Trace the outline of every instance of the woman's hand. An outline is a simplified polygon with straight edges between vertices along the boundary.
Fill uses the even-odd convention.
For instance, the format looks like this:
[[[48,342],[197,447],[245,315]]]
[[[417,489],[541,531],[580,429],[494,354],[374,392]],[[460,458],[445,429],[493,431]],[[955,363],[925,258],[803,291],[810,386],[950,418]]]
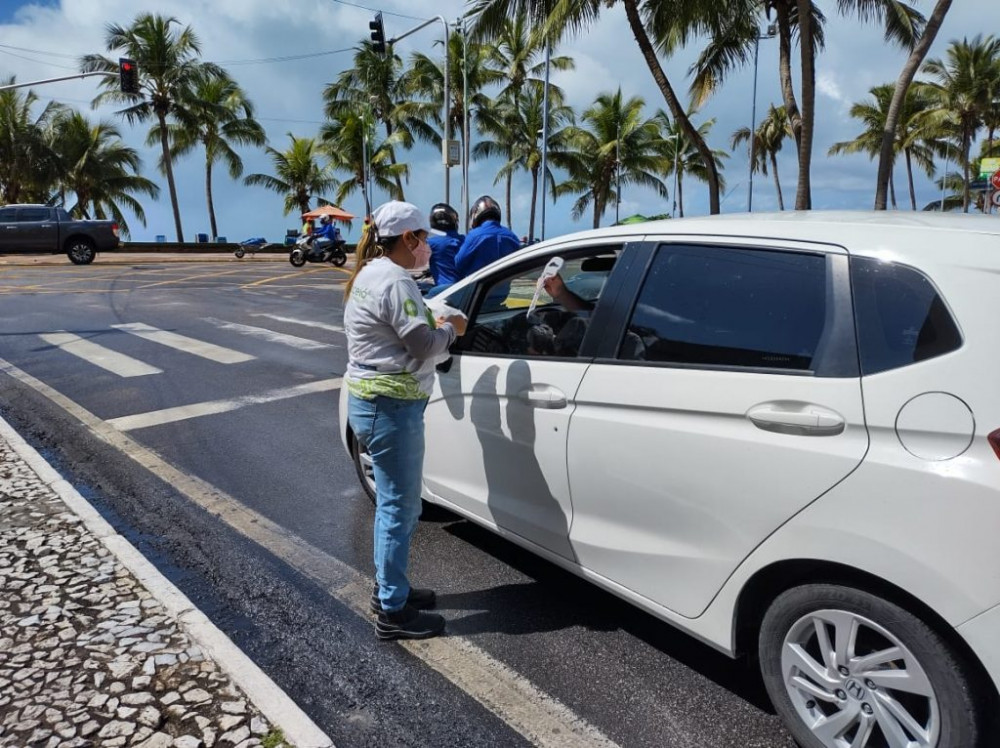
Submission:
[[[451,324],[455,330],[457,336],[461,336],[465,334],[467,327],[467,319],[461,315],[452,315],[446,316],[438,317],[436,321],[439,326],[446,323]]]
[[[560,302],[566,291],[565,284],[560,274],[557,274],[543,280],[543,288],[553,300]]]

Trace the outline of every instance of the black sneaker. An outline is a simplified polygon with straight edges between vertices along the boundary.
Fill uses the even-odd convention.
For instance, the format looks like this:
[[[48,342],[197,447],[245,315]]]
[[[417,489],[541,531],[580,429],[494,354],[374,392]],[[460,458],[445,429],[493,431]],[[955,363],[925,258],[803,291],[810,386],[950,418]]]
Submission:
[[[436,604],[436,593],[429,589],[411,588],[407,598],[406,604],[419,610],[425,610],[434,608]],[[373,614],[378,614],[382,612],[382,608],[378,594],[379,589],[377,582],[373,587],[372,595],[370,601],[370,609]]]
[[[433,637],[443,633],[445,626],[445,619],[437,614],[420,611],[409,605],[405,605],[401,610],[393,612],[382,611],[378,615],[375,622],[375,626],[377,637],[382,640],[407,639],[424,639]]]

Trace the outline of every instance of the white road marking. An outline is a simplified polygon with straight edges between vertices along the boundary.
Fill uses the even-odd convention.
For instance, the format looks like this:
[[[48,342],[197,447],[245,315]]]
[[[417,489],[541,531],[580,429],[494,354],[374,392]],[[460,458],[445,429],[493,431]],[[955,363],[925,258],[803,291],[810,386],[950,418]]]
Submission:
[[[141,323],[130,323],[126,324],[111,325],[112,327],[172,348],[223,364],[239,363],[254,360],[254,356],[236,351],[186,336],[157,328]]]
[[[335,378],[289,387],[280,388],[258,395],[249,395],[236,398],[198,403],[110,419],[106,422],[121,431],[129,431],[209,415],[232,411],[246,406],[277,401],[303,395],[340,389],[342,379]]]
[[[332,348],[337,346],[291,335],[276,332],[263,328],[228,322],[211,317],[204,320],[209,323],[215,325],[221,329],[233,331],[242,334],[304,350],[312,350]]]
[[[330,595],[367,620],[370,616],[368,607],[371,590],[371,579],[249,508],[211,484],[179,470],[153,451],[141,445],[60,393],[7,361],[0,359],[0,370],[41,394],[81,422],[98,438],[114,447],[167,483],[180,493],[321,586]],[[543,748],[616,748],[616,744],[566,706],[468,640],[454,635],[437,639],[403,642],[398,645],[452,682],[536,746]]]
[[[124,378],[163,373],[161,369],[152,366],[124,354],[117,352],[68,332],[55,332],[38,336],[44,341],[105,370]]]
[[[306,319],[287,317],[277,315],[262,313],[257,313],[249,315],[253,317],[263,317],[272,319],[283,322],[317,328],[340,333],[344,333],[344,328],[341,326],[326,324]]]

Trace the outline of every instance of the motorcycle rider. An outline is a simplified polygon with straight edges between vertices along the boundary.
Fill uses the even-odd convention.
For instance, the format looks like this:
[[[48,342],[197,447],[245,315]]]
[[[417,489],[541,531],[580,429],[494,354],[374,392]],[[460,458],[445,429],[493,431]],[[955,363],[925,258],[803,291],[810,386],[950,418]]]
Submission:
[[[340,235],[339,229],[333,226],[332,217],[329,215],[323,215],[320,221],[320,226],[313,231],[312,236],[312,242],[310,250],[310,254],[315,257],[321,257],[324,252],[338,243],[343,241]]]
[[[521,245],[518,237],[508,228],[501,225],[501,209],[499,203],[487,194],[476,200],[470,212],[470,223],[472,227],[457,254],[455,260],[458,280],[466,277],[481,268],[519,249]]]
[[[427,240],[432,252],[430,263],[430,269],[434,282],[434,287],[427,292],[427,297],[432,296],[458,280],[455,264],[456,256],[463,244],[465,236],[458,232],[458,212],[447,203],[437,203],[431,208],[429,219],[431,228],[443,232],[443,235],[433,235]]]

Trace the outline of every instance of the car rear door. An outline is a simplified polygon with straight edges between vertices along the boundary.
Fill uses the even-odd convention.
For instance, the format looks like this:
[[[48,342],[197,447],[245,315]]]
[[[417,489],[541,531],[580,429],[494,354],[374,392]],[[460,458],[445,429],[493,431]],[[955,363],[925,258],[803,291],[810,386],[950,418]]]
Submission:
[[[17,244],[21,250],[31,252],[53,252],[57,250],[58,236],[58,225],[53,215],[53,209],[45,207],[22,207],[18,209],[17,227],[14,233]]]
[[[845,250],[833,247],[673,238],[669,242],[651,243],[629,302],[616,304],[619,324],[583,377],[570,427],[567,452],[574,516],[569,540],[579,564],[683,616],[699,616],[738,564],[780,525],[847,476],[862,461],[867,445]]]

